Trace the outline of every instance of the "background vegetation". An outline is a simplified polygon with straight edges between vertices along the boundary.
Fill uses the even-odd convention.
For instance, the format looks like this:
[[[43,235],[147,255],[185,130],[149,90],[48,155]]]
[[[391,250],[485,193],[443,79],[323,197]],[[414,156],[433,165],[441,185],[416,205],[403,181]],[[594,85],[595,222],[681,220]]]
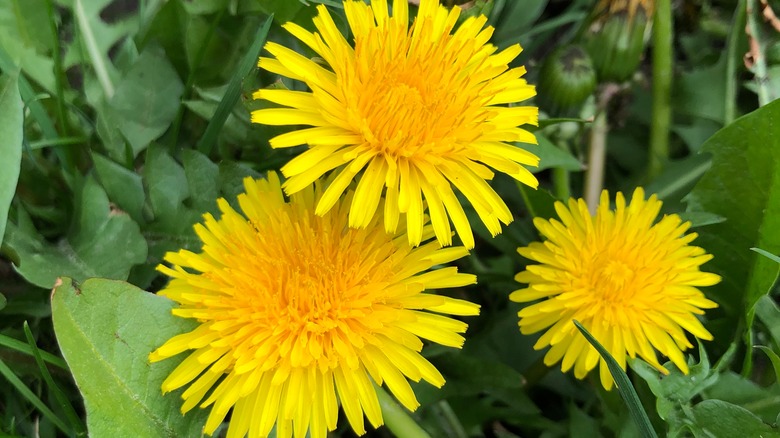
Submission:
[[[139,290],[156,291],[167,281],[154,270],[165,251],[199,246],[191,226],[222,196],[233,202],[244,177],[279,168],[301,149],[270,150],[267,140],[282,130],[250,124],[251,92],[280,80],[253,67],[266,38],[303,50],[279,25],[290,19],[310,29],[315,2],[299,0],[0,0],[0,382],[0,436],[86,436],[86,426],[94,437],[122,429],[140,436],[198,436],[205,417],[200,411],[181,418],[177,394],[161,397],[158,385],[173,365],[148,366],[145,354],[187,324],[170,317],[169,304]],[[630,58],[631,44],[639,44],[636,62],[616,77],[598,71],[582,85],[571,80],[539,86],[550,94],[581,94],[576,103],[544,102],[538,147],[540,191],[524,189],[500,175],[492,183],[515,213],[515,222],[494,240],[476,219],[477,246],[460,270],[477,274],[480,284],[458,292],[483,306],[481,316],[471,319],[464,350],[429,348],[426,354],[448,380],[442,391],[423,384],[415,388],[422,405],[412,417],[433,437],[598,436],[637,436],[640,432],[618,391],[605,392],[595,377],[581,382],[541,363],[543,352],[532,349],[536,336],[522,336],[517,329],[517,305],[506,296],[520,286],[512,278],[526,262],[514,250],[538,238],[530,219],[551,216],[554,199],[586,195],[589,188],[630,191],[640,184],[663,199],[665,213],[681,213],[701,236],[696,242],[716,257],[703,268],[724,276],[723,283],[706,291],[721,306],[707,314],[705,325],[716,337],[690,353],[691,373],[663,378],[643,363],[635,362],[628,374],[655,431],[661,436],[779,436],[780,311],[776,281],[780,244],[780,104],[772,102],[780,93],[779,5],[761,0],[663,0],[623,2],[658,13],[652,30],[618,13],[622,29],[588,50],[590,58],[618,55],[613,62]],[[476,0],[463,5],[468,14],[485,13],[496,28],[492,42],[499,47],[521,42],[531,84],[545,81],[543,64],[556,50],[577,43],[587,47],[610,17],[597,13],[596,0]],[[87,308],[68,298],[81,293],[100,298]],[[49,300],[58,277],[70,277],[57,284],[64,292]],[[345,423],[334,436],[352,436]],[[337,1],[323,1],[339,16]],[[385,427],[370,436],[392,436]]]

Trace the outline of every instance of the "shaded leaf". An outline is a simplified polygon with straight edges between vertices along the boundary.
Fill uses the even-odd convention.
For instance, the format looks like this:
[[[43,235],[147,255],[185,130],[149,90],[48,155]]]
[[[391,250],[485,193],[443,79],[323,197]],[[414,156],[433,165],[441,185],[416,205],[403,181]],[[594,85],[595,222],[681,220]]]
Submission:
[[[148,354],[171,337],[192,329],[195,322],[172,316],[173,301],[148,293],[124,282],[101,279],[89,279],[80,286],[68,278],[62,278],[57,284],[52,296],[53,320],[57,340],[84,399],[90,436],[201,437],[207,411],[198,409],[183,416],[179,411],[181,390],[163,396],[160,387],[163,380],[178,364],[179,360],[169,360],[154,364],[148,363]]]
[[[109,198],[125,211],[138,223],[143,223],[143,218],[142,213],[145,197],[141,176],[134,172],[125,168],[106,158],[96,153],[92,155],[97,174]]]
[[[88,177],[77,197],[77,209],[70,232],[66,237],[55,244],[49,243],[34,231],[25,230],[21,227],[10,227],[7,244],[19,255],[20,264],[15,268],[29,282],[43,288],[52,288],[57,277],[69,276],[81,281],[90,277],[103,277],[117,279],[126,279],[132,266],[146,261],[147,247],[138,226],[127,214],[111,210],[107,195],[93,177]]]
[[[745,437],[780,437],[780,432],[766,423],[746,409],[721,400],[706,400],[693,407],[692,411],[697,426],[701,428],[708,437],[722,438]]]
[[[13,75],[0,77],[0,158],[0,208],[0,244],[2,244],[10,205],[14,197],[19,176],[22,152],[23,130],[23,105],[17,83],[18,76]]]

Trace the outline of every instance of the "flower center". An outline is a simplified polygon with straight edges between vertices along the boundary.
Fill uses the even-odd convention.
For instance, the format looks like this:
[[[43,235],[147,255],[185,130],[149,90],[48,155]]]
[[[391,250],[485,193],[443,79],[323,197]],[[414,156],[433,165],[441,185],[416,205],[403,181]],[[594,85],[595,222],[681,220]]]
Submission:
[[[626,264],[618,260],[610,260],[600,273],[600,279],[599,283],[605,286],[606,289],[611,289],[610,292],[614,291],[619,293],[634,276],[634,271]]]
[[[337,75],[345,92],[348,121],[353,128],[363,136],[367,144],[378,152],[396,158],[427,157],[433,155],[439,157],[462,150],[467,144],[483,135],[478,121],[485,117],[482,99],[470,90],[473,85],[469,76],[462,73],[464,62],[470,58],[463,55],[464,48],[460,46],[448,47],[451,36],[444,35],[436,44],[411,46],[404,27],[388,27],[371,29],[367,35],[355,39],[355,70]]]

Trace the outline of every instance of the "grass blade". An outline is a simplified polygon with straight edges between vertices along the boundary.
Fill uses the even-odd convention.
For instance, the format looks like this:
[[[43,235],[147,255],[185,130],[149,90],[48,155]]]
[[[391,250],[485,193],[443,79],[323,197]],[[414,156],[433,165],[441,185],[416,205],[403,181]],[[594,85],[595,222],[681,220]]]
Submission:
[[[251,46],[240,62],[238,67],[230,81],[223,97],[198,144],[197,148],[202,154],[209,155],[227,118],[235,106],[240,96],[242,81],[252,70],[256,65],[259,54],[266,41],[273,19],[273,15],[270,15],[257,33]]]
[[[654,430],[647,415],[642,406],[637,394],[625,372],[605,348],[577,321],[573,320],[575,325],[606,362],[610,372],[616,383],[619,392],[628,407],[631,416],[636,423],[642,436],[646,438],[658,438]]]
[[[8,366],[4,361],[0,360],[0,372],[19,393],[20,393],[43,414],[43,416],[50,420],[55,426],[67,435],[72,435],[72,432],[59,417],[45,405],[41,399],[34,394]]]
[[[0,334],[0,347],[6,347],[19,352],[30,355],[33,355],[32,349],[25,343],[16,339]],[[68,367],[66,363],[63,359],[45,351],[40,351],[41,359],[64,370],[68,370]]]
[[[27,341],[44,380],[54,395],[63,410],[77,437],[87,437],[87,430],[85,425],[82,421],[65,394],[55,383],[44,362],[41,355],[28,324],[25,320],[23,327]]]
[[[764,256],[778,263],[780,263],[780,257],[760,248],[757,248],[753,247],[755,248],[750,248],[751,250]]]

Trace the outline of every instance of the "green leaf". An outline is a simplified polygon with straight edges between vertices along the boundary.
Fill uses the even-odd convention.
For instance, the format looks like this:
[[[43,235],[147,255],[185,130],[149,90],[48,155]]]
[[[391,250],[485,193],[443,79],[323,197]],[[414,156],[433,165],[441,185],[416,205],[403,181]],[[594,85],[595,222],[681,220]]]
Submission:
[[[176,117],[184,87],[178,75],[163,51],[159,46],[149,46],[142,53],[119,84],[110,103],[116,114],[117,127],[127,139],[133,149],[133,157],[146,148],[151,142],[159,137],[165,132]]]
[[[770,335],[779,346],[780,344],[780,308],[770,296],[762,296],[757,302],[755,306],[755,314],[768,330]]]
[[[100,14],[113,0],[61,0],[71,8],[78,31],[78,37],[69,48],[64,60],[66,66],[82,62],[81,53],[86,54],[87,59],[91,64],[106,99],[111,99],[116,91],[116,86],[119,76],[117,70],[110,60],[109,51],[116,43],[127,36],[129,32],[137,28],[137,16],[133,15],[128,18],[116,22],[108,23],[104,22]]]
[[[14,197],[20,170],[23,135],[23,106],[18,87],[18,76],[4,76],[0,78],[0,158],[0,208],[0,244],[2,244],[10,205]]]
[[[542,188],[538,188],[535,190],[518,182],[517,185],[524,201],[525,205],[532,217],[538,217],[544,219],[556,218],[558,217],[554,207],[556,200],[554,196],[548,191]]]
[[[252,45],[242,59],[238,67],[232,76],[225,94],[216,111],[214,116],[209,123],[196,148],[204,154],[208,155],[215,144],[223,125],[239,99],[241,91],[241,84],[243,80],[255,67],[261,49],[265,43],[274,16],[270,16],[258,31],[253,41]]]
[[[155,221],[172,222],[176,221],[183,207],[183,201],[190,196],[185,170],[171,157],[165,151],[163,147],[154,144],[147,150],[144,171],[144,181],[146,185],[151,206],[154,213]]]
[[[57,277],[66,276],[73,277],[80,281],[90,277],[104,277],[116,279],[126,279],[132,266],[146,261],[147,247],[138,226],[127,214],[111,209],[107,195],[92,176],[86,179],[77,198],[77,207],[70,233],[56,244],[49,243],[36,233],[17,227],[12,227],[7,243],[18,255],[20,260],[17,270],[28,282],[44,288],[52,288]]]
[[[211,161],[204,155],[196,151],[187,149],[182,152],[182,156],[185,174],[188,184],[192,202],[195,209],[204,212],[216,210],[216,201],[219,196],[219,192],[217,184],[219,176],[219,166]]]
[[[7,57],[29,77],[48,91],[53,91],[55,87],[55,81],[53,71],[53,61],[45,55],[51,47],[52,36],[49,30],[45,5],[42,0],[15,0],[0,2],[0,46]]]
[[[541,159],[538,167],[529,167],[529,170],[534,173],[551,168],[559,168],[570,171],[581,171],[585,168],[582,163],[570,153],[558,147],[545,137],[537,133],[538,145],[522,144],[518,146],[535,154]]]
[[[780,385],[771,385],[767,387],[761,387],[749,379],[731,371],[721,373],[717,383],[702,393],[703,399],[717,399],[741,406],[768,423],[774,422],[780,410]]]
[[[503,47],[516,40],[516,36],[524,30],[532,25],[542,14],[549,0],[536,0],[514,1],[508,0],[500,3],[504,6],[500,7],[497,1],[491,15],[500,18],[494,23],[495,31],[493,35],[493,40],[499,46]]]
[[[171,315],[172,301],[143,291],[124,282],[101,279],[89,279],[80,286],[67,277],[58,282],[52,296],[53,322],[58,342],[84,399],[90,436],[201,437],[207,411],[198,409],[183,416],[179,411],[182,389],[163,396],[160,387],[163,380],[178,364],[179,360],[168,360],[153,364],[148,363],[148,354],[172,336],[191,330],[196,323]]]
[[[677,405],[687,403],[702,392],[716,383],[719,375],[711,369],[708,356],[700,342],[699,349],[700,358],[699,363],[689,365],[689,374],[684,374],[669,362],[664,366],[669,370],[669,374],[660,379],[658,370],[643,362],[638,360],[630,362],[633,370],[640,376],[646,380],[652,392],[659,400],[664,399],[672,402]]]
[[[720,400],[705,400],[693,407],[692,411],[696,424],[710,437],[720,438],[747,437],[776,437],[780,436],[777,430],[764,422],[749,411],[739,406]]]
[[[606,362],[620,394],[627,406],[630,414],[638,427],[643,437],[648,438],[653,438],[657,436],[636,392],[625,372],[610,354],[578,321],[574,320],[575,325]]]
[[[757,300],[768,292],[778,274],[778,264],[749,250],[754,246],[775,253],[780,252],[780,139],[775,134],[780,116],[780,101],[775,101],[737,120],[714,135],[701,149],[712,155],[711,166],[688,197],[689,211],[706,211],[726,218],[726,222],[703,227],[695,244],[703,247],[715,257],[703,269],[722,275],[723,282],[706,290],[718,302],[731,317],[744,315],[749,328],[752,322],[752,309]]]
[[[96,153],[92,153],[92,157],[97,174],[109,198],[130,215],[136,222],[141,223],[143,222],[142,210],[144,205],[145,197],[143,185],[141,176],[134,172]]]
[[[260,10],[269,15],[273,14],[277,23],[283,24],[289,21],[292,21],[304,6],[304,3],[300,1],[280,0],[261,0],[256,3]]]
[[[775,372],[775,376],[776,380],[780,380],[780,356],[768,347],[764,346],[756,346],[754,347],[764,352],[769,358],[772,363]]]

